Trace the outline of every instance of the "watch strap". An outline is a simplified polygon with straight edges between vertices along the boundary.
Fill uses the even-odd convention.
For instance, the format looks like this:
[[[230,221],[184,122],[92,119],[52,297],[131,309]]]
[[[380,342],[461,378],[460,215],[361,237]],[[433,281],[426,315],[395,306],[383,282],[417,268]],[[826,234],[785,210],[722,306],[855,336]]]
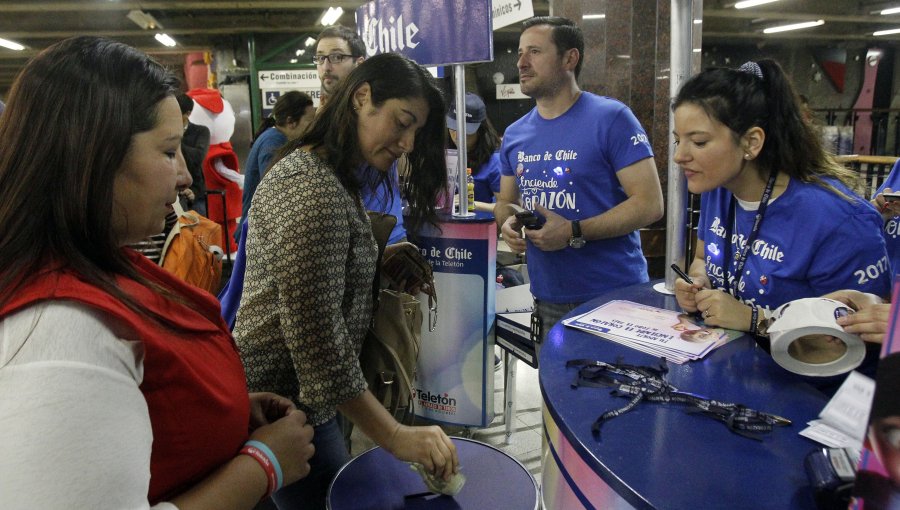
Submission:
[[[580,221],[578,220],[573,220],[571,221],[572,225],[572,238],[578,238],[583,237],[580,225]]]

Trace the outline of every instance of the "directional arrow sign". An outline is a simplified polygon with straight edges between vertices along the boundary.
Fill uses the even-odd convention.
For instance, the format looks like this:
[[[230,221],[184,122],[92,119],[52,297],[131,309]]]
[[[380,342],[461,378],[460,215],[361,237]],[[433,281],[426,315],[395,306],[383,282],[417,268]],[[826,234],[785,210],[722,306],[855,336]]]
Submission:
[[[492,0],[493,30],[495,30],[529,18],[534,16],[533,6],[531,0]]]

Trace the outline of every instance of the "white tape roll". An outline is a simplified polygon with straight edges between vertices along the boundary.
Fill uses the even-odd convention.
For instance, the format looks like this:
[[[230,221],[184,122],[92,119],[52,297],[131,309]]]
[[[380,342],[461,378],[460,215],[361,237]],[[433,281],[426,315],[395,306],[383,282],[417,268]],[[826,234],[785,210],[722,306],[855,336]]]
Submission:
[[[838,301],[824,298],[806,298],[789,302],[776,309],[773,315],[774,322],[768,328],[771,345],[771,355],[778,364],[789,371],[806,376],[832,376],[848,372],[861,365],[866,353],[866,348],[860,337],[845,332],[836,322],[836,318],[853,312],[846,305]],[[809,336],[820,336],[810,342]],[[834,337],[830,340],[824,340],[823,336]]]

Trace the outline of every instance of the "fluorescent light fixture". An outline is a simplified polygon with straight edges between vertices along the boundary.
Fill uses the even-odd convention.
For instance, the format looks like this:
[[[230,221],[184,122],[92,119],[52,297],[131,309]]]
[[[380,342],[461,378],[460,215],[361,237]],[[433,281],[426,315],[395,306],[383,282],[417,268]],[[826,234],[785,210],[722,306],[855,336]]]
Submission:
[[[298,59],[294,58],[292,58],[288,61],[292,64],[296,64],[298,61]]]
[[[693,24],[702,24],[703,22],[703,20],[701,19],[694,19],[693,22]]]
[[[140,10],[132,10],[125,16],[143,29],[163,29],[162,25],[151,15]]]
[[[322,17],[320,23],[324,26],[334,25],[343,13],[343,9],[340,7],[329,7],[325,12]]]
[[[900,13],[900,7],[895,7],[891,8],[888,8],[881,11],[880,12],[881,15],[887,15]]]
[[[18,51],[24,50],[26,48],[22,45],[12,41],[0,38],[0,46],[11,50]]]
[[[304,53],[305,55],[305,49],[298,49],[297,51],[296,49],[295,55],[298,57],[303,55]]]
[[[825,20],[817,20],[814,21],[792,24],[773,27],[768,28],[763,30],[763,33],[768,34],[808,28],[823,25]]]
[[[316,43],[316,39],[312,37],[309,37],[305,40],[304,45],[307,46],[311,46]]]
[[[584,20],[595,19],[605,19],[607,15],[603,14],[587,14],[582,16],[583,21]]]
[[[897,29],[891,29],[887,30],[877,31],[873,33],[873,36],[877,36],[890,35],[900,33],[900,28],[895,28]]]
[[[742,9],[756,6],[774,2],[779,0],[747,0],[738,2],[733,6],[737,9]]]
[[[164,33],[158,33],[153,37],[159,42],[164,45],[168,47],[172,47],[176,46],[176,41],[168,35]]]
[[[701,48],[695,48],[691,51],[694,53],[701,53]]]

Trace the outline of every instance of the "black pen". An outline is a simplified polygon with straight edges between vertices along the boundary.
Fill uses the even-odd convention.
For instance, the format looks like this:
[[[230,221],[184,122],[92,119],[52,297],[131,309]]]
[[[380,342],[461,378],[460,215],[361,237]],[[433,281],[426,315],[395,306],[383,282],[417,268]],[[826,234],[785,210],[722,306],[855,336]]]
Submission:
[[[687,282],[688,284],[693,285],[694,283],[692,279],[676,264],[674,262],[670,267],[675,271],[677,275]]]

